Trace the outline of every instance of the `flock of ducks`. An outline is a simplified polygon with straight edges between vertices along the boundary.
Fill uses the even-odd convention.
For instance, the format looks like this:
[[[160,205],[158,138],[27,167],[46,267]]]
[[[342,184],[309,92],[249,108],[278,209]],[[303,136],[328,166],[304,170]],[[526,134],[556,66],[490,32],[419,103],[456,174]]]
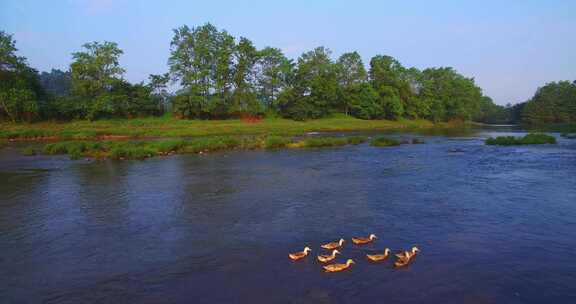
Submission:
[[[333,261],[336,257],[336,255],[341,253],[338,249],[342,248],[345,242],[344,238],[339,240],[321,245],[322,249],[331,250],[331,253],[317,256],[317,260],[322,263],[327,263]],[[414,247],[409,251],[402,251],[396,254],[395,253],[396,260],[394,263],[394,267],[402,267],[408,265],[413,259],[419,251],[418,247]],[[348,259],[345,263],[336,263],[323,266],[324,272],[337,272],[345,270],[351,267],[351,265],[356,263],[352,259]],[[373,262],[380,262],[386,260],[390,254],[390,249],[386,248],[382,254],[366,254],[367,259]],[[377,239],[376,235],[372,234],[367,237],[353,237],[352,242],[356,245],[364,245],[372,242]],[[308,256],[312,249],[306,246],[303,251],[292,253],[289,254],[289,258],[294,261],[300,260]]]

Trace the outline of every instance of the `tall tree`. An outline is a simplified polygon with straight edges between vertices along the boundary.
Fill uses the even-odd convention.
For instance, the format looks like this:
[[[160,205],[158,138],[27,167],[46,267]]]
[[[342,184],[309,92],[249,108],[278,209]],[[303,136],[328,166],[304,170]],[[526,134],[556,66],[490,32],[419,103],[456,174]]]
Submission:
[[[170,79],[170,75],[167,73],[158,75],[153,74],[149,75],[149,83],[148,85],[151,90],[151,94],[156,98],[157,98],[162,109],[162,113],[163,112],[167,111],[169,93],[168,90],[168,86]]]
[[[392,57],[388,56],[377,55],[370,60],[370,78],[373,86],[380,96],[380,102],[384,111],[385,118],[394,119],[400,118],[404,114],[405,110],[401,97],[401,93],[402,85],[400,75],[404,69],[400,63]]]
[[[297,69],[295,73],[293,88],[289,89],[282,97],[281,108],[284,116],[299,120],[323,117],[329,114],[331,110],[336,107],[338,99],[338,81],[336,68],[330,58],[331,51],[323,47],[318,47],[311,51],[303,54],[298,60]]]
[[[372,92],[367,93],[365,89],[362,85],[367,81],[367,73],[361,58],[357,52],[353,52],[349,53],[345,53],[340,56],[336,64],[336,69],[338,76],[340,98],[339,107],[348,115],[348,110],[352,103],[357,104],[362,99],[356,94],[360,94],[365,97],[366,94],[370,95]],[[369,97],[365,102],[371,102]]]
[[[220,111],[224,114],[229,106],[233,84],[233,64],[235,48],[236,47],[234,37],[224,31],[217,33],[216,42],[215,59],[214,78],[216,98],[215,103],[218,103],[221,108]]]
[[[259,52],[257,65],[259,70],[257,74],[257,83],[259,94],[268,108],[274,107],[274,104],[279,93],[288,86],[293,73],[294,65],[292,61],[285,57],[280,49],[270,47],[266,47]]]
[[[431,113],[429,118],[436,121],[457,119],[462,120],[468,120],[474,117],[480,110],[480,106],[482,102],[482,93],[480,88],[475,85],[474,79],[465,77],[459,74],[451,68],[429,68],[422,71],[422,83],[421,98],[430,103]]]
[[[73,53],[73,62],[70,67],[72,84],[72,91],[75,97],[82,101],[85,115],[88,119],[92,120],[101,117],[113,116],[117,105],[115,105],[116,100],[110,96],[114,86],[119,83],[125,70],[119,66],[119,58],[123,52],[116,43],[107,41],[103,43],[97,42],[86,43],[82,46],[85,50]]]
[[[255,76],[255,65],[258,59],[258,52],[249,39],[241,37],[234,53],[236,63],[234,67],[234,80],[235,90],[233,94],[231,113],[257,113],[261,110],[258,104],[254,90]]]
[[[25,58],[16,55],[17,49],[12,36],[0,30],[0,119],[4,117],[14,122],[24,120],[30,121],[38,117],[40,108],[39,99],[43,97],[43,92],[39,84],[37,71],[28,66]]]
[[[352,87],[353,85],[360,84],[366,82],[368,76],[362,60],[360,55],[356,52],[348,52],[350,53],[345,53],[340,56],[337,62],[338,74],[339,85],[343,87]]]
[[[184,26],[174,30],[174,36],[171,43],[171,55],[169,59],[170,72],[175,81],[179,81],[184,90],[185,95],[174,99],[174,108],[178,115],[189,118],[207,118],[211,116],[213,111],[222,112],[230,81],[230,61],[232,41],[230,36],[224,32],[220,32],[210,22],[198,27],[192,28]],[[212,96],[215,91],[217,96]],[[212,105],[211,101],[216,101]]]
[[[104,43],[96,42],[87,43],[83,45],[83,51],[73,53],[73,62],[71,65],[71,71],[72,87],[75,94],[79,96],[90,98],[95,98],[105,93],[111,89],[113,83],[122,77],[125,71],[119,64],[119,58],[123,53],[116,43],[105,41]]]
[[[403,69],[400,77],[401,81],[400,90],[400,95],[403,102],[405,116],[412,119],[425,118],[430,115],[430,104],[425,101],[420,95],[422,91],[422,72],[416,68],[412,67],[413,68]]]

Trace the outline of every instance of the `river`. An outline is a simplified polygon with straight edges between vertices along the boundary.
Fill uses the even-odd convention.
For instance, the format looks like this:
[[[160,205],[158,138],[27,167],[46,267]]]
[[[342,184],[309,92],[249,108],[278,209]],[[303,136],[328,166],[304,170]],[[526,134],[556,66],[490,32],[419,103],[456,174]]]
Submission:
[[[518,131],[479,130],[465,134],[397,134],[393,136],[422,138],[426,144],[376,148],[367,144],[334,148],[268,151],[237,151],[198,155],[177,155],[138,161],[71,161],[65,157],[19,156],[15,147],[0,149],[0,296],[2,303],[545,303],[576,303],[576,141],[559,138],[559,145],[503,147],[483,145],[486,136],[505,134],[523,135]],[[323,273],[315,257],[320,252],[319,244],[342,238],[348,239],[337,261],[353,258],[357,263],[342,273]],[[409,266],[395,270],[391,261],[378,264],[368,262],[363,254],[389,247],[394,251],[418,246],[422,251]],[[378,235],[376,242],[361,248],[350,243],[350,236]],[[296,262],[289,261],[287,253],[301,250],[306,245],[313,249],[310,258]]]

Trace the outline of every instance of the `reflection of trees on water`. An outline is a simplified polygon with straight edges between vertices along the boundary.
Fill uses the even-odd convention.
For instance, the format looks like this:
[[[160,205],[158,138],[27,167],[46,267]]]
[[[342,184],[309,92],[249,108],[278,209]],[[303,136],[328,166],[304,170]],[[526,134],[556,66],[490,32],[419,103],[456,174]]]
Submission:
[[[112,225],[119,225],[128,219],[128,206],[129,202],[127,197],[129,175],[130,163],[111,162],[103,161],[74,167],[71,175],[75,178],[71,183],[75,188],[77,199],[75,206],[84,217],[84,224],[89,226]]]
[[[44,183],[48,173],[44,171],[30,171],[6,172],[0,172],[0,231],[8,233],[16,229],[24,229],[25,227],[20,223],[36,222],[35,218],[38,214],[33,210],[36,210],[35,204],[37,204],[39,199],[30,199],[30,196],[39,198],[41,195],[38,190]]]

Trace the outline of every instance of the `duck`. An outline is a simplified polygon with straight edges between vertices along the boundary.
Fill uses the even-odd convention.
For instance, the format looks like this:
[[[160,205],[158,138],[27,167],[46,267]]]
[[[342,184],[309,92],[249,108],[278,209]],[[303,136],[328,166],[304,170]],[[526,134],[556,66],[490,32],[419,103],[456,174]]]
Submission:
[[[343,246],[343,245],[345,241],[344,239],[341,239],[338,241],[331,242],[320,246],[322,247],[322,248],[330,250],[337,249]]]
[[[417,247],[413,247],[411,251],[405,251],[404,253],[396,255],[398,259],[397,260],[394,265],[396,266],[394,267],[402,267],[408,265],[416,255],[419,250]]]
[[[370,260],[376,262],[382,261],[386,259],[389,255],[390,253],[390,249],[388,248],[386,248],[383,254],[367,254],[366,257]]]
[[[337,272],[342,271],[348,269],[352,264],[356,264],[355,263],[352,259],[348,259],[345,264],[338,264],[340,263],[323,266],[325,272]]]
[[[398,259],[394,264],[394,266],[398,268],[401,267],[408,265],[410,261],[410,259],[405,260],[401,259]]]
[[[299,260],[307,256],[309,252],[313,251],[308,247],[305,247],[303,251],[289,254],[289,258],[294,261]]]
[[[320,255],[317,257],[320,262],[324,263],[329,262],[335,259],[336,255],[341,253],[336,249],[332,251],[331,255]]]
[[[395,256],[399,259],[410,259],[414,256],[419,252],[419,249],[416,247],[414,247],[410,250],[412,251],[405,251],[395,254]]]
[[[364,237],[354,237],[352,238],[352,242],[357,245],[361,245],[370,243],[371,242],[375,239],[377,239],[376,235],[372,234],[370,234],[370,236],[366,238]]]

